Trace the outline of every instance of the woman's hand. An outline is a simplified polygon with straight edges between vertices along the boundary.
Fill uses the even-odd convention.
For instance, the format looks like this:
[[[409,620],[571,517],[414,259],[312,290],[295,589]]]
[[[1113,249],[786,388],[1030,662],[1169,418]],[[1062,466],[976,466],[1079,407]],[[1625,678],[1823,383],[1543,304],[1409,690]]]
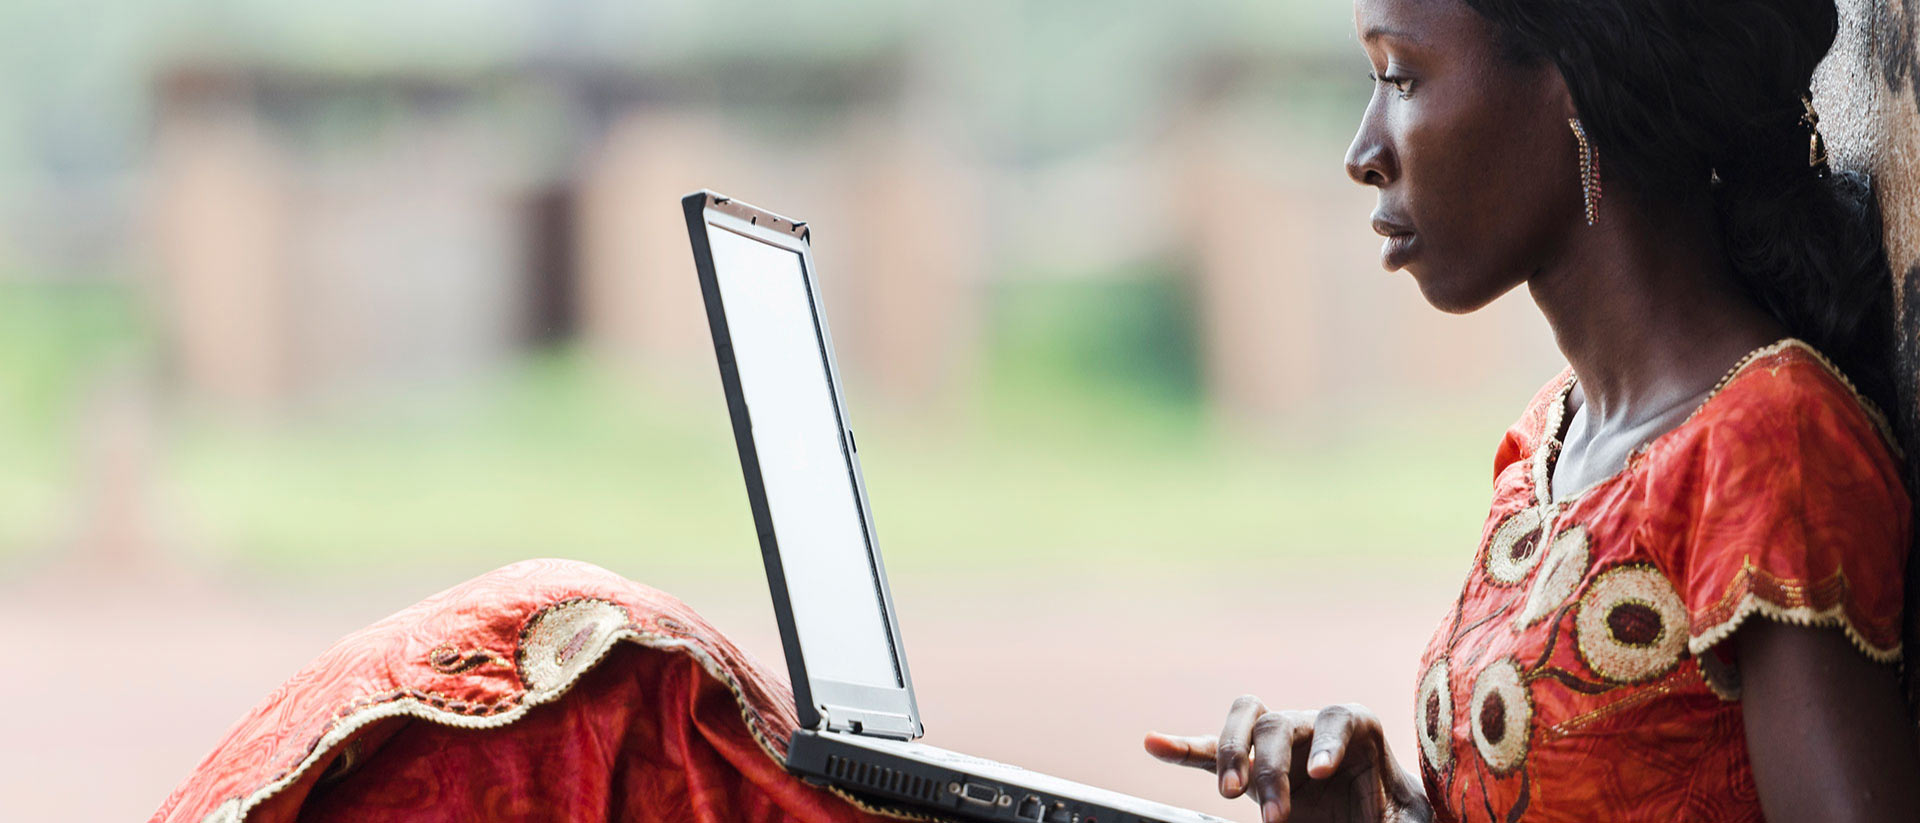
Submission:
[[[1180,737],[1151,733],[1144,739],[1147,752],[1164,761],[1217,773],[1221,795],[1231,798],[1247,794],[1260,806],[1263,823],[1410,823],[1431,819],[1431,808],[1417,779],[1401,771],[1390,752],[1374,714],[1356,703],[1331,706],[1319,711],[1271,711],[1251,695],[1235,699],[1220,736]]]

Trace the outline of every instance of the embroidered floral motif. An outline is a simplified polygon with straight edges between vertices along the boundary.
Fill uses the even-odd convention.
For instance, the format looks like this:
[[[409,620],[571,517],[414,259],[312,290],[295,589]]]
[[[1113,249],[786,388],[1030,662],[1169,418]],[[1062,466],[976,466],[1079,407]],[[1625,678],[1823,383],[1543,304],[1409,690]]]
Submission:
[[[1533,710],[1532,698],[1527,687],[1523,684],[1519,670],[1511,658],[1504,658],[1487,665],[1477,677],[1469,706],[1469,724],[1476,749],[1492,771],[1497,774],[1509,774],[1524,762],[1528,748]]]
[[[1665,575],[1650,564],[1637,563],[1613,568],[1601,573],[1581,598],[1575,622],[1575,637],[1580,655],[1596,675],[1620,683],[1640,683],[1662,677],[1686,656],[1688,615],[1684,602]]]
[[[1452,763],[1452,696],[1449,679],[1449,668],[1446,658],[1441,658],[1430,665],[1423,677],[1417,692],[1415,711],[1416,729],[1422,752],[1429,766],[1437,772],[1446,770]]]
[[[1899,561],[1912,536],[1910,497],[1875,417],[1811,351],[1792,341],[1761,348],[1734,367],[1684,423],[1651,440],[1607,478],[1576,488],[1552,489],[1553,469],[1579,391],[1569,370],[1545,385],[1495,453],[1493,498],[1459,598],[1427,646],[1415,715],[1422,777],[1438,818],[1479,821],[1526,820],[1563,809],[1607,809],[1623,820],[1759,819],[1761,811],[1748,762],[1736,755],[1741,745],[1738,662],[1725,641],[1749,618],[1830,627],[1879,661],[1900,659],[1902,584]],[[1428,700],[1430,669],[1444,657],[1451,693]],[[1451,736],[1430,719],[1451,702]]]
[[[483,647],[463,650],[450,642],[434,648],[428,653],[427,662],[432,669],[441,674],[460,674],[487,664],[492,664],[512,668],[512,663],[501,655]]]
[[[1543,536],[1543,507],[1533,506],[1510,515],[1493,531],[1486,554],[1485,567],[1489,581],[1498,586],[1511,586],[1520,583],[1539,562],[1542,555],[1540,543]]]
[[[1590,562],[1587,532],[1583,527],[1575,526],[1554,537],[1531,587],[1520,614],[1515,618],[1515,631],[1527,628],[1543,620],[1572,596],[1586,573]]]
[[[520,676],[531,694],[562,690],[603,655],[618,638],[615,634],[630,623],[627,612],[618,605],[602,600],[583,598],[559,603],[536,614],[523,629],[518,656]]]
[[[1539,446],[1531,459],[1530,471],[1534,489],[1534,497],[1542,507],[1550,503],[1551,477],[1551,467],[1556,460],[1561,447],[1559,439],[1561,430],[1566,421],[1566,404],[1575,383],[1575,375],[1570,370],[1565,373],[1546,408],[1539,437]]]

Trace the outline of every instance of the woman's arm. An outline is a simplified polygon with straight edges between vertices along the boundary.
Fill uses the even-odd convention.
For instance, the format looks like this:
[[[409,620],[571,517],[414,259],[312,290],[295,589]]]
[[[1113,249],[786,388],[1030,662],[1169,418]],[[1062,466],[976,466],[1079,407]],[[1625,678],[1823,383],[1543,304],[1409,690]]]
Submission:
[[[1743,686],[1744,725],[1754,776],[1767,819],[1777,821],[1920,821],[1920,758],[1913,719],[1903,700],[1894,667],[1873,662],[1850,644],[1845,634],[1830,627],[1801,627],[1758,618],[1747,623],[1734,636]]]

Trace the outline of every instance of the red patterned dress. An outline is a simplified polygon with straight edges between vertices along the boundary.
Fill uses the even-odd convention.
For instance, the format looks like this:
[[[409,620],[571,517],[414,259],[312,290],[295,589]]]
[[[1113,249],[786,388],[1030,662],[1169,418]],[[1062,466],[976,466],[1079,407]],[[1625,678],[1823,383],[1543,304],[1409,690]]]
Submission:
[[[214,823],[320,821],[443,823],[538,821],[878,823],[890,815],[791,776],[782,767],[787,740],[796,725],[791,690],[779,675],[754,663],[683,604],[663,593],[583,563],[539,559],[518,563],[447,590],[340,641],[251,710],[156,813],[154,823]]]
[[[1505,437],[1495,457],[1495,496],[1474,566],[1451,614],[1441,623],[1425,654],[1415,707],[1423,779],[1441,819],[1468,821],[1571,820],[1747,821],[1762,819],[1743,732],[1738,661],[1726,639],[1749,617],[1834,627],[1874,661],[1899,660],[1902,585],[1910,507],[1885,421],[1822,356],[1800,341],[1786,340],[1750,353],[1685,422],[1632,453],[1622,471],[1572,495],[1555,498],[1549,483],[1575,378],[1568,371],[1547,385]]]

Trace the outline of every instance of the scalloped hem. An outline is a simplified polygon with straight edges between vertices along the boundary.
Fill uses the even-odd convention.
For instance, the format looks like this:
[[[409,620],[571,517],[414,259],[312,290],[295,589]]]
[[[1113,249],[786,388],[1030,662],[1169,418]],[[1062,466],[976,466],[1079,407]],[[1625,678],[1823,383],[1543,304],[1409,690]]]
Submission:
[[[530,680],[548,680],[527,690],[512,708],[483,717],[438,708],[414,696],[401,696],[342,715],[311,745],[308,754],[273,780],[247,794],[230,798],[202,817],[202,823],[242,823],[256,807],[288,788],[361,730],[378,721],[394,717],[410,717],[447,726],[471,729],[490,729],[508,726],[526,715],[533,707],[558,700],[623,642],[661,651],[686,653],[732,692],[748,731],[761,750],[776,761],[784,763],[784,753],[775,747],[735,675],[692,639],[647,631],[632,622],[624,606],[597,598],[573,598],[555,602],[534,613],[521,637],[526,638],[543,618],[582,605],[604,607],[624,618],[616,629],[590,641],[594,647],[548,668],[553,671],[528,672]],[[874,805],[832,786],[828,790],[861,811],[894,819],[939,822],[942,818],[901,809]],[[560,646],[551,640],[522,645],[520,658],[537,649],[543,659],[560,654]]]
[[[1856,627],[1846,614],[1844,602],[1825,609],[1780,606],[1759,596],[1756,592],[1748,591],[1739,600],[1731,616],[1718,624],[1693,634],[1688,640],[1688,649],[1697,660],[1708,660],[1708,653],[1742,626],[1749,617],[1757,614],[1779,623],[1799,626],[1840,628],[1854,647],[1876,663],[1891,664],[1902,662],[1903,648],[1899,641],[1885,647],[1874,644]],[[1731,665],[1716,667],[1702,665],[1701,670],[1711,690],[1725,701],[1739,700],[1741,689],[1737,668]]]

